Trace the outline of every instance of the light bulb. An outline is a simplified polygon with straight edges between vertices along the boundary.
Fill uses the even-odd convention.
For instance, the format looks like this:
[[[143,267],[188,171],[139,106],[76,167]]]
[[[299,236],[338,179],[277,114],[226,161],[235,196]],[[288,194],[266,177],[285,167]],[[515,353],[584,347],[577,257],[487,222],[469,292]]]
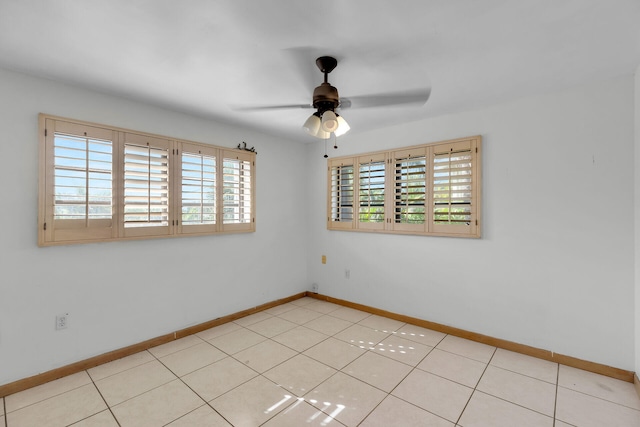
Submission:
[[[334,132],[338,127],[338,121],[336,116],[334,112],[330,110],[323,112],[322,119],[322,124],[321,128],[326,132]]]

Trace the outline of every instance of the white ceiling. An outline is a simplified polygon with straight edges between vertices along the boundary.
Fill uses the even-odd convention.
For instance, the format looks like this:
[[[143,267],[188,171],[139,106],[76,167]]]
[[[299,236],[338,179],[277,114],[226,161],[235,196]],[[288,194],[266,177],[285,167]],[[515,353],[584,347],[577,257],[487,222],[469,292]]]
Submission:
[[[344,97],[431,88],[431,97],[424,106],[350,109],[342,111],[355,133],[406,121],[472,109],[541,92],[552,91],[634,72],[640,61],[640,0],[328,0],[316,2],[293,0],[0,0],[0,67],[54,79],[163,106],[225,122],[242,125],[300,141],[313,141],[300,127],[312,110],[300,109],[253,112],[239,111],[233,107],[311,103],[312,89],[322,81],[322,75],[315,65],[316,56],[334,55],[340,62],[328,78]]]

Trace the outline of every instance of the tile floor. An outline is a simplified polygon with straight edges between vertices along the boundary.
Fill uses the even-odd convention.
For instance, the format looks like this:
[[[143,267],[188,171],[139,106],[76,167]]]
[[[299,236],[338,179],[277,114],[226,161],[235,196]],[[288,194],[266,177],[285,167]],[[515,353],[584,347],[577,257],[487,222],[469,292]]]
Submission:
[[[303,298],[233,322],[0,399],[0,427],[35,427],[58,426],[96,427],[195,426],[263,426],[267,427],[340,426],[529,427],[625,427],[640,426],[640,402],[632,384],[466,340],[310,298]]]

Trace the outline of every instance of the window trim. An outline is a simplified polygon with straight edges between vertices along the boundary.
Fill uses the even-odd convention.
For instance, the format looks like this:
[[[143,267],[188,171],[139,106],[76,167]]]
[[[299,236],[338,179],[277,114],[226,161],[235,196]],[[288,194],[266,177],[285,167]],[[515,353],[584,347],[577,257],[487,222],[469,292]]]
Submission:
[[[190,141],[56,116],[41,113],[38,118],[39,134],[39,145],[38,246],[50,246],[111,241],[136,240],[144,239],[255,232],[256,228],[256,171],[255,152]],[[112,142],[112,217],[101,222],[107,226],[93,229],[86,226],[77,227],[77,231],[61,232],[55,225],[53,217],[54,195],[54,147],[55,135],[61,129],[67,129],[66,134],[81,136],[86,130],[97,129],[97,133],[110,135]],[[167,205],[168,225],[159,226],[125,227],[124,220],[125,181],[124,176],[124,144],[131,141],[157,143],[168,149],[168,179],[167,188],[168,200]],[[216,220],[215,224],[182,226],[182,153],[184,148],[187,153],[200,149],[204,153],[213,153],[216,159],[215,184],[215,198]],[[250,220],[244,223],[223,225],[222,216],[222,206],[223,164],[225,156],[235,159],[240,158],[251,163],[247,181],[251,191],[246,202],[250,210]]]
[[[366,232],[454,237],[481,238],[481,202],[482,180],[481,167],[482,139],[480,135],[467,137],[387,150],[327,159],[327,229]],[[469,168],[465,165],[464,169],[470,169],[468,190],[471,194],[469,200],[469,221],[465,224],[444,224],[435,220],[435,207],[434,188],[435,156],[447,152],[466,152],[470,153]],[[424,222],[412,224],[396,221],[396,166],[398,161],[413,157],[425,157],[424,209]],[[384,221],[380,223],[362,222],[359,215],[360,203],[360,165],[367,161],[384,159],[386,167],[385,174]],[[336,168],[353,166],[353,184],[351,189],[354,195],[353,205],[353,216],[351,220],[334,219],[336,199],[340,197],[341,190],[336,187],[332,181]]]

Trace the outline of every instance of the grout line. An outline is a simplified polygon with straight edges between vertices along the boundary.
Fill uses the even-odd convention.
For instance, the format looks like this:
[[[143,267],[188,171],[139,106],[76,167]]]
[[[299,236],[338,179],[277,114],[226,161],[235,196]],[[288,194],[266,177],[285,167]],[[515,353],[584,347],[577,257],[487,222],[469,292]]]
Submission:
[[[491,362],[497,351],[497,347],[496,349],[495,347],[492,355],[488,361],[486,365],[475,386],[473,387],[472,392],[467,402],[464,407],[455,423],[457,425],[458,425],[460,421],[470,402],[477,390],[477,388],[483,376],[485,375],[486,371],[490,365]]]
[[[232,425],[230,421],[228,420],[220,413],[207,401],[188,384],[179,376],[163,363],[159,358],[152,354],[152,356],[168,370],[183,384],[204,402],[204,406],[208,406],[221,417],[227,422]],[[221,359],[197,369],[196,370],[209,366],[223,360],[227,357],[234,358],[227,353],[216,347],[212,344],[207,341],[202,341],[209,343],[213,347],[222,352],[226,357]],[[180,417],[169,422],[169,424],[185,416],[198,409],[203,406],[201,406],[189,412],[180,416]],[[225,394],[230,391],[257,377],[254,377],[250,379],[229,390],[222,394]],[[190,372],[184,375],[184,376],[188,375],[195,371]]]
[[[553,423],[553,427],[555,427],[556,423],[557,406],[558,402],[559,381],[559,376],[560,366],[561,365],[557,364],[556,383],[556,389],[554,402]]]
[[[8,415],[6,405],[6,398],[3,398],[3,405],[4,423],[4,427],[8,427]]]
[[[567,387],[561,386],[558,385],[558,388],[562,388],[566,390],[580,394],[586,396],[596,399],[600,400],[607,403],[625,408],[638,412],[640,412],[640,409],[635,408],[630,406],[628,406],[625,404],[614,401],[585,392]]]
[[[104,397],[102,393],[93,379],[87,369],[87,374],[91,380],[92,383],[102,399],[107,407],[113,418],[116,422],[119,427],[121,427],[121,425],[119,421],[113,412],[111,407]],[[94,413],[92,416],[95,415]]]

